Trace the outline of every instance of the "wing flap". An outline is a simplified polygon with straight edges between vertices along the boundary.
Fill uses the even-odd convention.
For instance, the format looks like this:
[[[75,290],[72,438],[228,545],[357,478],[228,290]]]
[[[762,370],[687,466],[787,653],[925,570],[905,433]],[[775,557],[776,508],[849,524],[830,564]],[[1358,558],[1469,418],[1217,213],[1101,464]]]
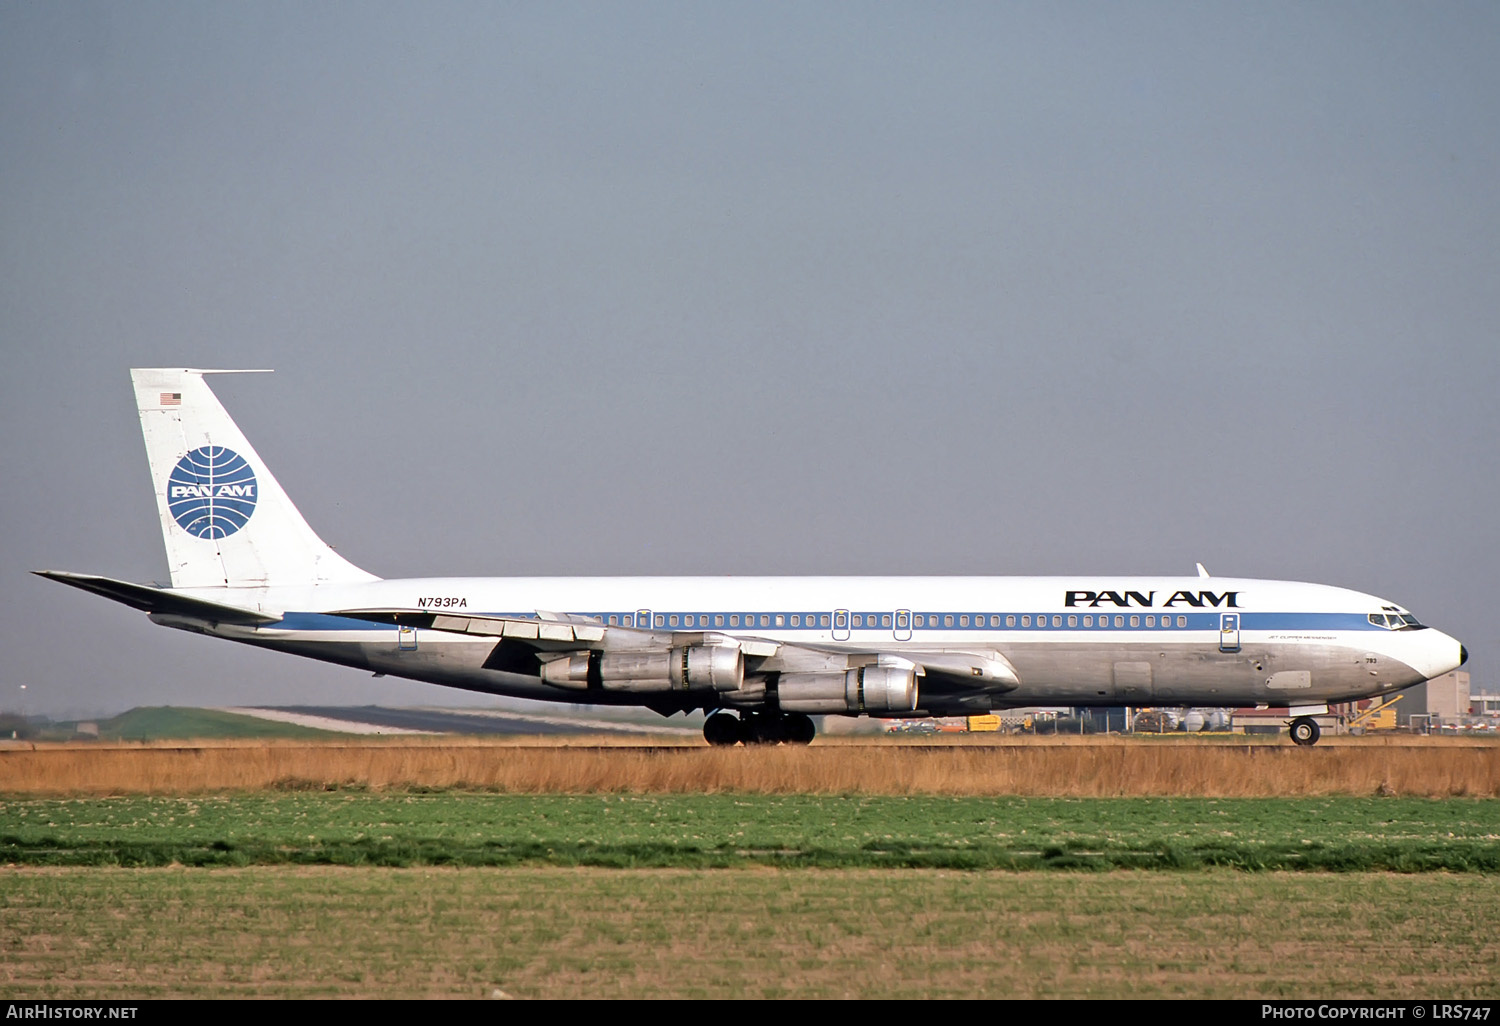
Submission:
[[[563,646],[596,645],[605,639],[606,633],[623,632],[651,637],[653,632],[635,631],[628,628],[606,628],[595,623],[515,617],[487,616],[459,616],[416,610],[394,609],[357,609],[333,611],[327,614],[382,623],[463,634],[527,641],[545,642]]]

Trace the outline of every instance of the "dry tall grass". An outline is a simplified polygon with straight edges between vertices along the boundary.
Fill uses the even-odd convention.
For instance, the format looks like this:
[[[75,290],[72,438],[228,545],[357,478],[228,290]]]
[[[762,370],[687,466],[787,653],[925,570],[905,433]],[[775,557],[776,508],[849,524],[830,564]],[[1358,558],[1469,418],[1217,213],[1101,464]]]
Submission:
[[[1305,749],[1279,744],[1130,742],[969,744],[952,746],[828,743],[805,748],[721,749],[685,746],[548,746],[442,741],[153,745],[66,744],[0,748],[0,793],[38,795],[135,793],[178,794],[300,786],[360,785],[378,789],[406,787],[489,789],[517,793],[701,793],[946,795],[1271,797],[1333,795],[1500,796],[1500,745],[1437,741],[1421,744],[1348,743]]]

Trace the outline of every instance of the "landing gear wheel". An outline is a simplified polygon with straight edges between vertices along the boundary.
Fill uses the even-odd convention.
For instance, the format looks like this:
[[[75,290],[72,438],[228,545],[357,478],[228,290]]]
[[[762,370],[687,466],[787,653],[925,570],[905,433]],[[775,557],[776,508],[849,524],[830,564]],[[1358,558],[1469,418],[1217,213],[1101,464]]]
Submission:
[[[810,743],[816,735],[816,728],[810,716],[803,713],[786,714],[784,722],[786,740],[791,744],[805,745]]]
[[[712,746],[732,746],[741,739],[741,721],[731,714],[721,712],[710,715],[704,723],[703,732],[705,740]]]
[[[1300,717],[1292,721],[1289,732],[1294,743],[1300,746],[1312,746],[1320,739],[1320,727],[1312,717]]]
[[[780,719],[765,715],[750,714],[743,719],[742,739],[746,745],[766,745],[778,743],[784,739],[783,725]]]

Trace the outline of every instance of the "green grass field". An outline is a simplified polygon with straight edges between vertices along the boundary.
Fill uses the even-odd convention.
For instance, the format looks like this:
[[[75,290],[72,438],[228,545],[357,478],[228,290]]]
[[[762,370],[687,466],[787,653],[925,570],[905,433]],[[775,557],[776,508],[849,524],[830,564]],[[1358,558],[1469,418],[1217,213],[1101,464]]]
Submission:
[[[243,870],[13,869],[0,873],[0,998],[299,997],[723,997],[1468,998],[1500,998],[1500,876],[1438,873],[1018,873],[914,870],[666,870],[257,867]]]
[[[526,795],[457,791],[343,789],[240,792],[198,797],[0,798],[0,998],[296,997],[935,997],[1500,998],[1500,801],[1484,799],[1347,798],[1271,799],[856,797],[749,795]]]
[[[308,791],[210,796],[0,800],[0,863],[37,866],[165,866],[334,865],[363,866],[569,866],[696,869],[771,866],[787,868],[1019,870],[1202,869],[1500,873],[1500,801],[1477,799],[1343,798],[1299,799],[1086,799],[701,795],[512,795],[468,792]]]
[[[137,707],[111,719],[99,722],[100,739],[126,741],[150,741],[184,739],[276,739],[299,740],[336,739],[344,735],[288,723],[281,723],[250,716],[211,709],[176,707]]]
[[[90,721],[98,728],[97,740],[104,742],[150,742],[192,740],[339,740],[348,735],[214,709],[183,707],[136,707],[114,717]],[[80,721],[69,720],[27,725],[19,735],[24,739],[58,742],[77,739]]]

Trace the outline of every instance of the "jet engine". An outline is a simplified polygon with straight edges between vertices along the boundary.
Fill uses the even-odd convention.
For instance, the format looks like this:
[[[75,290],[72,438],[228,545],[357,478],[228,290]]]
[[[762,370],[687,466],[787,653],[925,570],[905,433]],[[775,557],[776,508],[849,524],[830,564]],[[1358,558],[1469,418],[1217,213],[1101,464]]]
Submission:
[[[778,685],[779,706],[783,711],[810,713],[857,713],[869,711],[912,711],[917,706],[917,687],[914,667],[872,665],[848,670],[842,674],[820,673],[782,673]]]
[[[665,652],[574,653],[543,664],[540,677],[548,683],[567,688],[585,689],[595,680],[603,689],[635,692],[709,690],[721,692],[740,690],[744,679],[743,655],[737,646],[698,645],[671,649]]]

